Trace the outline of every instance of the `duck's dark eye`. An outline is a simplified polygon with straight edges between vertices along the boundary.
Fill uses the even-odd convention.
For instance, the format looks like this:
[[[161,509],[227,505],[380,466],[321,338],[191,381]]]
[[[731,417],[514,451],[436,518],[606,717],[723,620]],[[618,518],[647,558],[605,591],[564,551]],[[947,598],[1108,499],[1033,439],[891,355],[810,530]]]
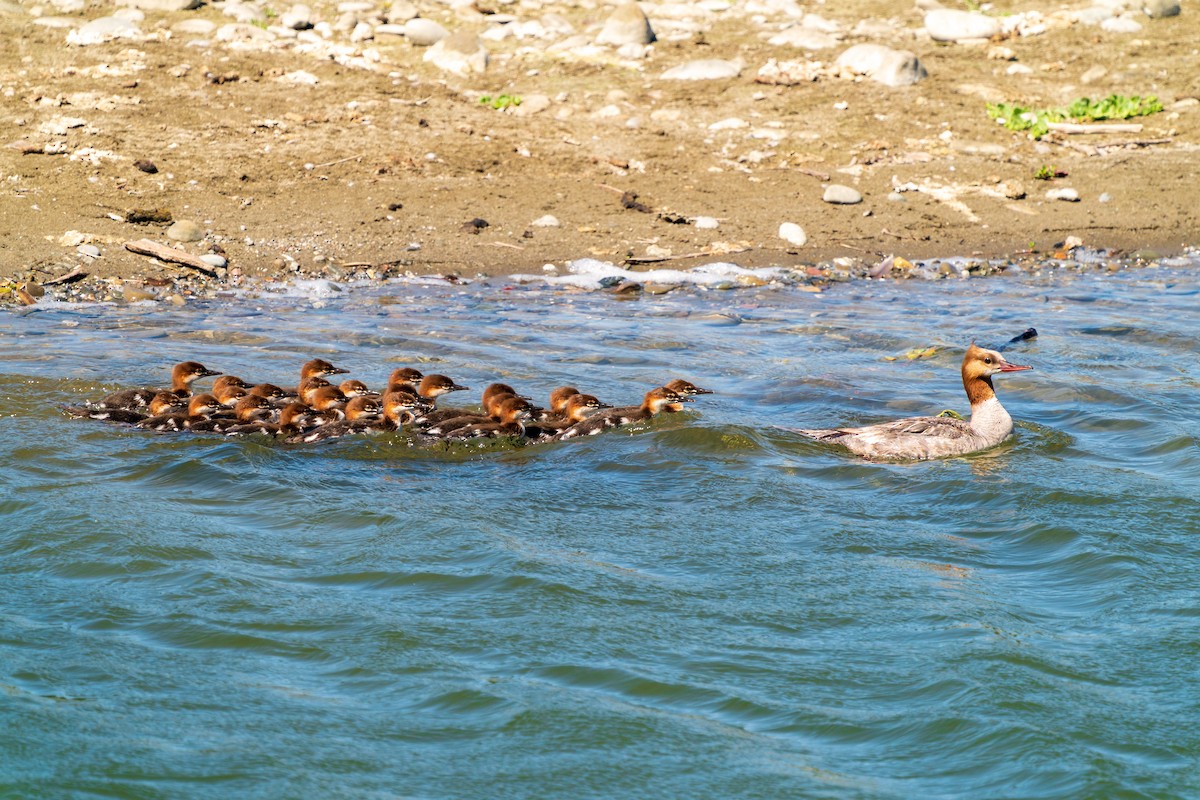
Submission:
[[[993,362],[992,361],[991,357],[985,357],[984,361],[985,361],[986,364],[990,364]]]

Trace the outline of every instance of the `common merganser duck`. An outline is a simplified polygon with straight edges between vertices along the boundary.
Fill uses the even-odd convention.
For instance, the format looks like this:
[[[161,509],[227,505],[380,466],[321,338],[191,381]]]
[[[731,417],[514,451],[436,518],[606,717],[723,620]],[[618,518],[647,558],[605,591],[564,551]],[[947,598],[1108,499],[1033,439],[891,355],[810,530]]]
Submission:
[[[187,429],[194,423],[198,423],[207,419],[207,415],[223,407],[211,393],[203,393],[194,396],[189,400],[186,412],[162,414],[146,418],[137,423],[137,427],[161,431],[179,431]]]
[[[333,384],[321,377],[310,377],[302,381],[297,388],[297,396],[300,401],[307,404],[311,403],[313,394],[318,390],[324,388],[331,387]]]
[[[537,410],[535,406],[527,400],[514,396],[502,402],[497,410],[497,420],[465,425],[442,434],[443,438],[452,439],[463,439],[508,436],[523,436],[525,432],[525,424]]]
[[[548,439],[560,433],[567,428],[588,418],[593,415],[606,409],[613,408],[610,404],[603,403],[599,399],[592,395],[577,393],[568,398],[562,415],[549,417],[538,421],[536,425],[526,425],[526,436],[534,440],[541,440]]]
[[[296,397],[296,393],[290,393],[276,385],[268,383],[261,383],[250,388],[249,393],[254,396],[262,397],[269,400],[278,405]]]
[[[664,385],[664,387],[687,397],[691,397],[704,394],[713,394],[713,390],[703,389],[688,381],[681,379],[675,379]],[[683,406],[680,404],[673,404],[667,410],[674,412],[682,411]]]
[[[1002,442],[1013,432],[1012,419],[996,397],[991,378],[998,373],[1031,370],[1030,366],[1010,364],[999,352],[971,344],[964,357],[961,369],[962,380],[971,408],[970,421],[942,416],[909,418],[863,427],[831,429],[805,429],[797,432],[819,441],[842,445],[851,451],[870,459],[899,460],[923,460],[968,454],[988,449]]]
[[[223,392],[229,389],[236,388],[248,390],[253,387],[239,377],[231,375],[224,374],[215,379],[212,385],[210,392],[220,400]]]
[[[246,394],[234,403],[231,416],[228,412],[218,412],[203,420],[193,422],[188,426],[191,431],[198,432],[225,432],[234,426],[248,424],[254,422],[267,422],[274,412],[274,406],[270,400],[257,396]]]
[[[682,403],[691,402],[690,398],[664,387],[659,387],[646,393],[641,406],[620,407],[596,414],[567,428],[551,439],[558,440],[565,440],[582,436],[596,435],[607,429],[646,420],[663,411],[668,411]]]
[[[212,392],[221,404],[227,408],[232,408],[243,398],[250,396],[248,390],[237,386],[227,386],[220,393]]]
[[[311,431],[291,437],[286,440],[291,443],[306,443],[368,431],[378,424],[382,416],[383,406],[378,397],[370,396],[359,396],[349,400],[345,407],[345,419],[320,426]]]
[[[417,369],[404,367],[394,369],[390,374],[387,382],[388,388],[386,393],[394,390],[391,387],[409,384],[414,386],[418,383],[425,377],[423,373]]]
[[[553,414],[561,416],[565,414],[566,404],[570,397],[581,393],[576,387],[570,386],[561,386],[551,391],[549,397],[549,405],[548,410]]]
[[[440,408],[420,416],[415,422],[428,428],[427,432],[434,435],[470,424],[479,424],[497,420],[500,404],[505,400],[515,397],[525,400],[529,399],[519,396],[511,386],[501,383],[491,383],[482,393],[482,413],[462,408]]]
[[[326,386],[318,389],[310,394],[308,404],[318,412],[336,412],[336,419],[341,419],[345,416],[342,410],[349,399],[337,386]]]
[[[459,385],[449,377],[439,374],[425,375],[418,385],[402,384],[389,386],[389,392],[413,393],[435,405],[438,398],[450,392],[468,390],[469,387]]]
[[[368,395],[378,396],[377,393],[373,393],[363,381],[352,379],[344,381],[338,385],[339,390],[348,398],[351,399]]]
[[[325,377],[337,374],[347,374],[349,370],[336,367],[329,362],[322,359],[312,359],[302,365],[300,375],[300,383],[309,378],[320,377]]]
[[[191,397],[191,384],[198,379],[222,374],[218,371],[209,370],[197,362],[189,361],[176,364],[172,370],[172,385],[170,390],[183,400]],[[146,407],[161,389],[143,388],[123,390],[111,394],[95,404],[97,408],[137,409]]]
[[[315,412],[311,407],[299,402],[291,402],[280,411],[278,422],[273,423],[261,421],[257,421],[228,427],[222,432],[228,435],[243,435],[252,434],[289,437],[297,435],[312,426],[311,417]]]
[[[161,391],[154,395],[149,404],[142,409],[108,408],[85,406],[68,406],[63,409],[68,415],[78,418],[88,418],[107,421],[120,424],[134,425],[151,416],[163,415],[179,411],[186,407],[187,400],[170,391]]]
[[[383,409],[383,419],[372,428],[379,430],[399,430],[405,425],[414,421],[416,417],[415,412],[427,409],[427,401],[414,394],[403,392],[389,392],[380,399]]]

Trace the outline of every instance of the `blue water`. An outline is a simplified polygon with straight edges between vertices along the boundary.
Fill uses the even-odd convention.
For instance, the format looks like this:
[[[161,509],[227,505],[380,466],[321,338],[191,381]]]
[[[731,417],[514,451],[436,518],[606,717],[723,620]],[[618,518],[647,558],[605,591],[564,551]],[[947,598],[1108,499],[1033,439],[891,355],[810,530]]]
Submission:
[[[676,292],[630,300],[527,285],[351,287],[330,297],[224,298],[183,307],[64,307],[0,318],[0,798],[77,798],[1192,798],[1200,796],[1200,589],[1200,271],[1185,265],[1108,274],[1046,274],[967,281],[844,284],[818,295],[787,288]],[[291,384],[301,361],[321,355],[375,385],[399,364],[447,374],[477,389],[500,379],[538,397],[567,382],[621,404],[676,376],[715,390],[687,411],[634,430],[521,450],[422,449],[399,437],[300,445],[150,433],[63,417],[57,407],[130,385],[163,384],[170,363],[188,358],[245,378]],[[1031,325],[1042,334],[1005,352],[1036,371],[997,377],[997,392],[1019,425],[1015,440],[975,457],[916,464],[871,464],[786,430],[966,409],[957,366],[969,340],[996,346]],[[932,346],[934,357],[909,362],[906,351]]]

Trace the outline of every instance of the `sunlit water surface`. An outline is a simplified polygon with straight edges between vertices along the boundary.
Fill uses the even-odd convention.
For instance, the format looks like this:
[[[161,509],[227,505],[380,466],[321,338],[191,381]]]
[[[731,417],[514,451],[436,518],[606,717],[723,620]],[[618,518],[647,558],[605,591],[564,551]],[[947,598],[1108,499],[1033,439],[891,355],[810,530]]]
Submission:
[[[631,300],[543,287],[395,285],[333,294],[195,303],[188,307],[59,307],[0,319],[0,797],[687,798],[1197,798],[1200,724],[1200,272],[1179,264],[1124,273],[841,285],[819,296],[790,288],[677,292]],[[121,386],[162,384],[171,363],[189,358],[242,377],[293,385],[298,364],[319,354],[375,385],[401,363],[448,374],[476,389],[500,379],[539,397],[567,382],[621,404],[676,376],[716,390],[687,413],[593,439],[500,452],[426,451],[389,437],[307,445],[151,433],[63,417],[58,408]],[[871,464],[789,433],[788,427],[864,422],[966,406],[957,369],[965,343],[1000,344],[1031,325],[1042,335],[1006,352],[1036,371],[997,377],[997,390],[1019,425],[1015,440],[977,456],[922,464]],[[936,357],[909,362],[905,351],[934,345]]]

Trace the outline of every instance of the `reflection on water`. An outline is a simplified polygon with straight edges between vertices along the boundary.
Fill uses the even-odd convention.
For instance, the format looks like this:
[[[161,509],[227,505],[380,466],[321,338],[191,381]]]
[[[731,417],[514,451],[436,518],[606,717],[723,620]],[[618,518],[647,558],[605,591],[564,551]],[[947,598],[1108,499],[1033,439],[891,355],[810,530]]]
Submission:
[[[676,292],[629,301],[544,287],[406,285],[198,304],[186,309],[67,307],[0,316],[0,648],[0,796],[213,797],[1182,797],[1198,795],[1195,678],[1200,470],[1199,281],[1192,265],[1116,274],[930,283],[854,283],[818,295],[787,288]],[[128,385],[162,383],[171,363],[189,358],[243,377],[291,385],[302,360],[326,357],[374,385],[401,363],[448,374],[474,388],[500,379],[541,398],[554,386],[571,383],[614,403],[634,403],[647,388],[681,376],[716,390],[683,413],[631,431],[521,450],[421,449],[401,436],[303,446],[152,433],[62,417],[57,407]],[[975,457],[920,464],[868,464],[787,430],[966,408],[957,369],[966,342],[996,345],[1032,325],[1042,336],[1010,350],[1036,371],[1000,377],[996,390],[1019,424],[1016,439]],[[935,356],[909,362],[906,351],[932,346]]]

